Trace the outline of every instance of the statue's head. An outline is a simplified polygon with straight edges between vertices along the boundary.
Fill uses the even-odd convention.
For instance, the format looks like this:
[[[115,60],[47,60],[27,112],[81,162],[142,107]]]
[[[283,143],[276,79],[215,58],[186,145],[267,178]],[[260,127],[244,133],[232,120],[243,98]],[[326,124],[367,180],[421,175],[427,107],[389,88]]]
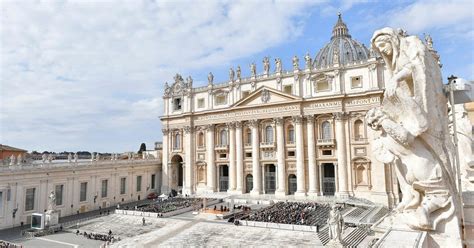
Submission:
[[[379,35],[374,41],[374,46],[379,52],[388,56],[391,56],[393,53],[393,48],[390,37],[387,35]]]
[[[371,42],[371,48],[381,54],[387,64],[390,71],[393,71],[399,52],[398,51],[400,45],[400,41],[401,37],[396,30],[387,27],[382,29],[375,31],[372,37]]]

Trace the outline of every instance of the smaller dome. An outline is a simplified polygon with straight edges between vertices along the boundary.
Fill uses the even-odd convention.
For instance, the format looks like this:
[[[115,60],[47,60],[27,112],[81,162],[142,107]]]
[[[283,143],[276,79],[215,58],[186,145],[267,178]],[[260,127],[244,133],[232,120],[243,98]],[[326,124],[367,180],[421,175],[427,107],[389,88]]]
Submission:
[[[367,60],[370,56],[369,48],[368,50],[365,45],[351,38],[347,25],[343,22],[341,14],[339,12],[337,21],[333,29],[332,34],[331,41],[322,48],[317,54],[312,67],[318,68],[325,67],[335,64],[345,65],[346,64]]]

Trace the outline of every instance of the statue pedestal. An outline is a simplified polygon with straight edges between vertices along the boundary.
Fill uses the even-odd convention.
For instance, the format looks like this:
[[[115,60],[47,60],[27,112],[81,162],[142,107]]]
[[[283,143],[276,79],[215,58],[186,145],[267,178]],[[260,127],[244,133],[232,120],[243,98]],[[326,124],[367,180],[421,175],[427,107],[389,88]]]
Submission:
[[[55,210],[48,210],[45,214],[45,227],[50,227],[58,224],[59,222],[59,211]]]
[[[404,221],[408,221],[409,215],[399,214],[393,214],[387,216],[380,222],[373,227],[373,230],[380,236],[380,240],[376,243],[376,247],[390,247],[390,244],[398,243],[400,247],[462,247],[462,242],[460,237],[459,228],[457,225],[457,220],[449,220],[446,224],[439,227],[439,231],[421,230],[415,230],[409,227]]]
[[[341,248],[345,247],[342,242],[341,242],[337,240],[331,240],[324,246],[326,247],[337,248]]]

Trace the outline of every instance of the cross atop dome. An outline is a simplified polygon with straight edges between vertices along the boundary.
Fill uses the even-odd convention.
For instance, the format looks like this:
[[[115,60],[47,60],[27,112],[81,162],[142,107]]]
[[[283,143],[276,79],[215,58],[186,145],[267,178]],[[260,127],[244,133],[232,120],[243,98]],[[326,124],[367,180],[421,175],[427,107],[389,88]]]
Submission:
[[[346,37],[350,38],[351,37],[349,33],[349,31],[346,24],[345,24],[342,19],[342,15],[339,11],[338,13],[338,19],[334,27],[333,28],[332,35],[331,39],[334,39],[336,37]]]

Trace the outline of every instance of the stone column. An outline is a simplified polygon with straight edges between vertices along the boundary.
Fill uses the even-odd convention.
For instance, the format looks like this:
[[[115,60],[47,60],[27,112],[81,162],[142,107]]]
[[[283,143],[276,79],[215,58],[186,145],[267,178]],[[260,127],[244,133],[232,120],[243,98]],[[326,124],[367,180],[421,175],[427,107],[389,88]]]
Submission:
[[[348,196],[347,177],[347,161],[346,144],[345,123],[346,114],[342,112],[334,113],[335,119],[335,129],[337,150],[336,154],[337,158],[337,178],[338,190],[336,193],[337,196],[344,197]]]
[[[304,145],[303,128],[302,117],[300,116],[294,116],[293,121],[295,124],[296,146],[296,157],[297,179],[297,191],[295,192],[295,196],[304,196],[306,195],[305,186],[305,178],[304,155]]]
[[[206,142],[207,160],[207,187],[209,191],[214,192],[216,191],[216,173],[215,160],[214,133],[214,125],[211,124],[207,126],[207,135],[206,133],[207,138]]]
[[[275,118],[276,130],[277,152],[276,150],[277,163],[278,181],[278,185],[277,189],[275,193],[276,196],[282,196],[286,195],[286,170],[285,155],[284,132],[284,126],[283,128],[284,119],[280,117],[281,118]]]
[[[319,195],[319,183],[318,185],[319,174],[316,167],[316,160],[315,145],[314,122],[314,117],[315,116],[311,115],[310,116],[306,116],[307,122],[307,130],[308,152],[308,165],[309,185],[309,189],[308,194],[314,196]]]
[[[236,160],[235,162],[236,148],[235,126],[235,123],[233,122],[228,124],[229,134],[229,183],[229,187],[228,192],[232,192],[235,191],[236,187]]]
[[[194,136],[193,128],[190,126],[185,126],[184,128],[185,140],[184,144],[185,148],[185,162],[184,166],[185,176],[184,188],[183,193],[186,194],[193,194],[194,192],[194,162],[193,158],[194,152],[194,143],[195,143],[193,138]]]
[[[242,127],[242,123],[240,122],[236,122],[235,124],[236,130],[235,134],[236,138],[236,192],[240,194],[242,193],[243,187],[243,142]]]
[[[261,194],[262,190],[262,185],[261,174],[259,156],[260,151],[259,144],[259,129],[258,120],[251,120],[250,123],[252,130],[252,158],[253,184],[253,188],[251,192],[252,195],[257,195]]]
[[[162,159],[162,179],[161,192],[166,194],[167,193],[168,193],[170,189],[169,186],[168,173],[169,173],[168,169],[169,149],[172,146],[169,142],[169,129],[162,129],[163,135]]]

